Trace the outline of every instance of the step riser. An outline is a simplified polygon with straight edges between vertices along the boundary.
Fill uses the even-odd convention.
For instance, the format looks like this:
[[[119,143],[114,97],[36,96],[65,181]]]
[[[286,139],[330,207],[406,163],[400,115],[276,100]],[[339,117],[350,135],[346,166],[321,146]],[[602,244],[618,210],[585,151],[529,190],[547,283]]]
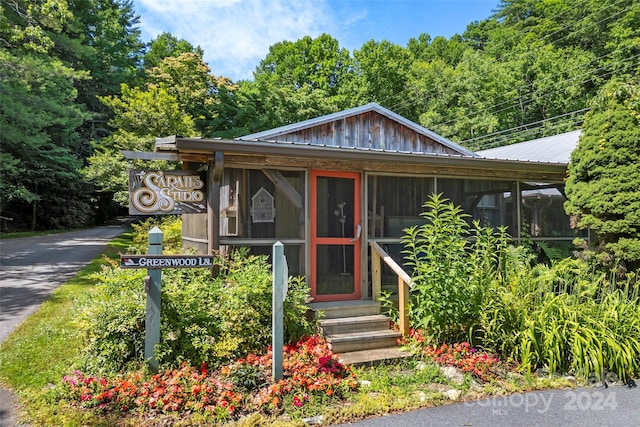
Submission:
[[[390,325],[389,326],[389,321],[381,320],[381,321],[361,323],[357,323],[337,325],[327,326],[322,326],[323,334],[326,335],[333,335],[347,333],[363,332],[379,330],[388,330]]]
[[[329,343],[329,348],[335,353],[341,353],[355,351],[374,349],[384,348],[397,345],[396,337],[384,337],[382,338],[378,338],[362,340],[356,340],[344,342]]]
[[[374,315],[380,314],[380,310],[379,306],[364,306],[360,307],[329,308],[321,310],[324,315],[322,318],[325,319],[330,319],[350,317],[354,317]]]

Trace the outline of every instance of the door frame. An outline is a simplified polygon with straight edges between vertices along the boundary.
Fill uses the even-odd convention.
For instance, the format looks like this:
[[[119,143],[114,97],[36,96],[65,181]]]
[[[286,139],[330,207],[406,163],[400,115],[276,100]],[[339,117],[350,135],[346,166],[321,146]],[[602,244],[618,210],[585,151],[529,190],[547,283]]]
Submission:
[[[309,282],[311,294],[314,302],[321,302],[355,300],[361,300],[361,251],[364,229],[363,231],[361,206],[362,176],[360,172],[333,171],[312,169],[310,175],[310,267]],[[360,226],[360,236],[354,242],[352,237],[317,237],[317,181],[317,177],[342,178],[354,179],[354,190],[353,236],[357,236],[357,227]],[[347,245],[353,247],[353,286],[354,292],[350,294],[326,294],[316,295],[317,275],[317,245]]]

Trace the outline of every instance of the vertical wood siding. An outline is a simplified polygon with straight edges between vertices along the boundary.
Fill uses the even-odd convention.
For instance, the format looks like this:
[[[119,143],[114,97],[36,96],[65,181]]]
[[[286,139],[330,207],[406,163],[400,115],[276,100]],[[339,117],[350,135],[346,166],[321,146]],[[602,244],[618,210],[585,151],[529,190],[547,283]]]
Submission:
[[[399,123],[395,122],[376,112],[366,112],[361,114],[344,118],[328,123],[278,136],[274,139],[280,141],[304,143],[313,145],[350,147],[409,152],[418,152],[438,154],[460,154],[452,149]]]

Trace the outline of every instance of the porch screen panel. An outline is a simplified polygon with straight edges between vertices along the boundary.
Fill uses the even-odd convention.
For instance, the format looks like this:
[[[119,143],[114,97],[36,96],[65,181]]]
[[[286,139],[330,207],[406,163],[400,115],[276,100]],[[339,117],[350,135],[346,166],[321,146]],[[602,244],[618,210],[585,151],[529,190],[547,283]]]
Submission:
[[[400,238],[404,234],[403,229],[412,225],[418,225],[425,221],[419,216],[423,209],[423,204],[434,191],[434,178],[370,175],[368,179],[368,207],[367,211],[368,221],[368,238]]]
[[[301,244],[294,244],[288,243],[284,245],[284,254],[287,260],[288,271],[290,276],[303,276],[306,274],[305,267],[305,245]],[[237,251],[247,251],[248,254],[258,256],[266,256],[270,265],[272,261],[273,244],[269,243],[263,244],[254,244],[247,246],[231,246],[229,249],[230,253]]]
[[[491,227],[506,226],[508,233],[512,236],[517,236],[517,183],[513,181],[503,181],[468,179],[438,178],[437,183],[437,191],[456,205],[461,207],[463,212],[470,215],[470,220],[478,220],[481,225]]]
[[[576,237],[587,237],[588,233],[584,230],[572,229],[570,219],[564,210],[565,197],[563,184],[521,182],[521,206],[522,228],[523,234],[532,238],[563,238],[572,239]]]
[[[220,237],[235,237],[247,239],[284,239],[291,238],[304,239],[304,171],[238,169],[225,169],[221,188]]]

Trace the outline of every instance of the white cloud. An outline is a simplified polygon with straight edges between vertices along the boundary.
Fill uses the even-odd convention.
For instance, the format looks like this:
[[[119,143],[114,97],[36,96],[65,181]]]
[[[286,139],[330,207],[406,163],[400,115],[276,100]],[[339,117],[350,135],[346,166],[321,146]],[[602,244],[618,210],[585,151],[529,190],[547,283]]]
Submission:
[[[315,37],[324,32],[331,34],[332,29],[336,28],[328,6],[324,1],[275,0],[136,0],[134,4],[141,17],[141,28],[144,38],[149,40],[166,31],[195,45],[199,45],[205,51],[205,58],[215,75],[226,75],[234,80],[252,78],[252,72],[274,43],[285,40],[294,41],[307,35]]]

